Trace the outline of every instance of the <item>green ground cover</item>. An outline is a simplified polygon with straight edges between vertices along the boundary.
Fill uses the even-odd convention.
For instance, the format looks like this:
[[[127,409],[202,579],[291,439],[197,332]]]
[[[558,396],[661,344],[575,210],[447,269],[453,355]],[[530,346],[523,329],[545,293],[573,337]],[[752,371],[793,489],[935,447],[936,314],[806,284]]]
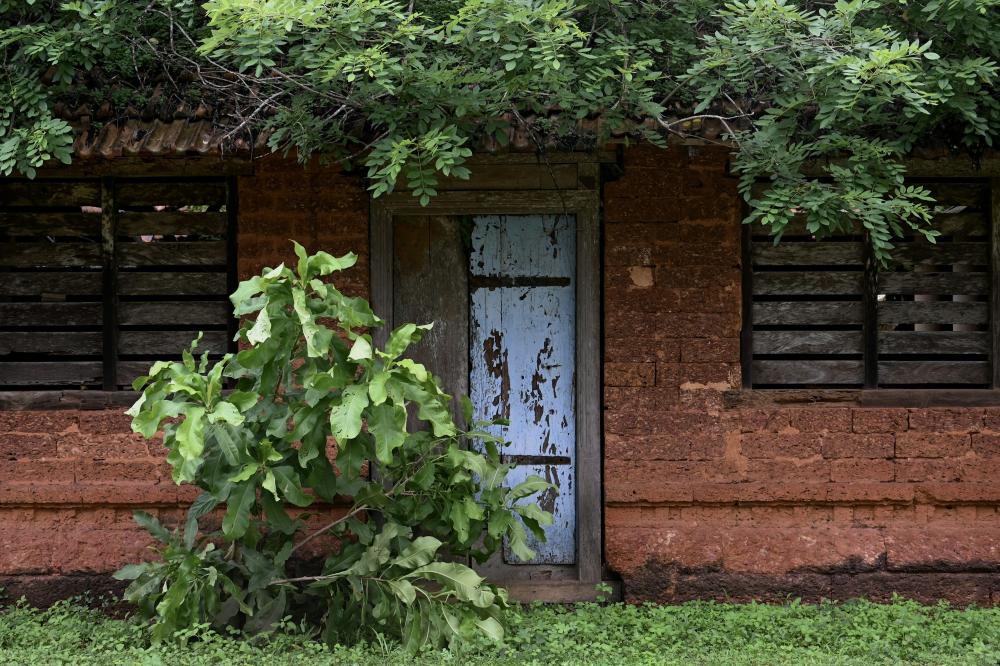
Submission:
[[[480,643],[451,650],[426,652],[414,658],[390,644],[328,648],[291,624],[271,638],[244,640],[204,631],[185,645],[150,645],[142,627],[134,619],[115,619],[80,605],[63,603],[44,611],[13,605],[0,610],[0,664],[57,664],[92,665],[127,664],[186,666],[240,664],[389,666],[407,664],[468,666],[578,664],[741,664],[997,664],[1000,660],[1000,609],[959,609],[900,601],[887,605],[859,601],[838,604],[806,605],[795,603],[780,606],[695,603],[674,606],[580,605],[573,607],[526,607],[509,613],[510,630],[505,645]]]

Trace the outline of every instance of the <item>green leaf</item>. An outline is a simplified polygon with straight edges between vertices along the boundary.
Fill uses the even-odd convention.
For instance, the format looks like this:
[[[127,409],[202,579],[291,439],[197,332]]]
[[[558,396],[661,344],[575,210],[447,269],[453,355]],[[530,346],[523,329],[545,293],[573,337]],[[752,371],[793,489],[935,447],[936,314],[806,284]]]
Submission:
[[[372,347],[370,341],[363,335],[356,338],[347,359],[355,361],[371,359],[373,355]]]
[[[535,475],[530,475],[524,481],[516,485],[510,490],[509,497],[514,500],[524,498],[554,487],[554,485]]]
[[[362,425],[362,413],[369,403],[366,385],[356,384],[342,390],[340,402],[330,410],[330,422],[332,434],[338,442],[353,439],[360,433]]]
[[[238,465],[241,457],[241,452],[236,442],[226,427],[217,425],[211,429],[210,434],[219,446],[227,463],[232,466]]]
[[[285,465],[275,467],[270,470],[276,481],[277,487],[283,497],[298,507],[304,507],[308,506],[312,503],[313,499],[303,491],[298,475],[293,467]]]
[[[253,391],[234,390],[227,396],[226,400],[234,405],[239,412],[243,413],[250,409],[257,404],[260,398],[259,394]]]
[[[234,541],[243,537],[246,533],[250,524],[250,513],[256,499],[257,486],[255,482],[250,481],[233,486],[227,501],[228,507],[222,523],[222,529],[225,536],[229,541]]]
[[[270,493],[263,493],[260,497],[263,510],[268,522],[269,526],[284,534],[290,535],[295,533],[297,526],[296,521],[292,520],[281,503]]]
[[[527,545],[527,535],[523,526],[519,521],[513,520],[508,524],[507,544],[515,556],[522,562],[527,562],[531,560],[535,557],[535,552]]]
[[[386,581],[397,597],[407,605],[412,604],[416,598],[416,591],[412,583],[405,579],[399,579]]]
[[[421,536],[416,539],[403,550],[401,554],[392,560],[392,565],[403,568],[412,569],[424,566],[432,561],[435,555],[442,545],[442,541],[430,536]]]
[[[168,543],[172,540],[172,536],[168,530],[162,526],[158,519],[146,512],[142,511],[137,511],[133,513],[133,517],[137,524],[148,531],[154,538],[163,543]]]
[[[368,388],[369,395],[371,399],[371,404],[376,405],[380,405],[385,402],[387,398],[386,383],[391,375],[387,372],[383,371],[374,374],[370,382]]]
[[[295,241],[292,240],[294,252],[298,258],[297,267],[297,272],[301,280],[305,281],[311,277],[309,273],[309,261],[306,250],[302,245]]]
[[[469,428],[473,424],[474,418],[474,407],[470,398],[465,395],[460,396],[460,401],[465,428]]]
[[[389,357],[394,359],[400,356],[407,350],[409,346],[419,341],[426,333],[432,329],[433,324],[422,325],[418,325],[411,323],[407,323],[395,329],[390,335],[386,348],[386,353]]]
[[[404,406],[386,403],[372,407],[369,412],[368,427],[375,439],[376,447],[376,457],[382,464],[388,464],[392,462],[394,451],[403,445],[406,440],[406,411]]]
[[[142,564],[129,564],[124,566],[113,574],[113,578],[117,580],[133,580],[137,578],[147,571],[150,565],[144,563]]]
[[[257,317],[254,324],[247,333],[247,339],[250,344],[257,345],[264,343],[271,337],[271,322],[267,307],[263,307]]]
[[[213,410],[208,416],[209,423],[216,423],[223,421],[233,426],[238,426],[243,423],[244,418],[236,406],[228,402],[222,401],[217,404]]]
[[[314,315],[307,306],[305,292],[299,288],[292,288],[293,305],[304,337],[307,343],[307,353],[309,357],[321,357],[326,353],[331,335],[327,329],[323,329],[316,323]]]
[[[480,608],[486,608],[494,602],[495,596],[490,590],[480,587],[485,580],[474,572],[470,567],[454,562],[432,562],[412,571],[404,578],[411,578],[420,577],[440,583],[442,587],[454,593],[460,601],[467,601]]]
[[[346,254],[340,257],[335,257],[323,251],[319,251],[309,259],[309,263],[310,269],[316,271],[320,275],[327,275],[333,272],[347,269],[353,266],[357,263],[358,256],[352,252]]]
[[[181,480],[190,481],[194,480],[194,474],[204,450],[204,424],[205,408],[193,405],[186,410],[184,419],[176,430],[177,450],[184,463],[178,473]]]
[[[499,642],[503,640],[505,632],[502,625],[493,617],[487,617],[485,618],[477,619],[475,623],[486,636],[495,641]]]
[[[184,533],[184,544],[189,549],[193,547],[199,527],[198,520],[203,516],[208,514],[218,506],[219,500],[209,493],[203,491],[195,500],[188,509]]]
[[[233,306],[237,308],[242,304],[250,300],[250,298],[260,293],[262,289],[262,278],[259,276],[254,276],[248,280],[240,282],[236,290],[230,296],[230,300]]]
[[[261,487],[265,490],[269,491],[275,499],[279,499],[276,484],[275,476],[272,470],[268,470],[265,475],[264,479],[261,484]]]
[[[228,481],[232,483],[241,483],[246,481],[253,477],[259,471],[259,464],[255,462],[253,463],[249,463],[243,466],[239,472],[229,477]]]

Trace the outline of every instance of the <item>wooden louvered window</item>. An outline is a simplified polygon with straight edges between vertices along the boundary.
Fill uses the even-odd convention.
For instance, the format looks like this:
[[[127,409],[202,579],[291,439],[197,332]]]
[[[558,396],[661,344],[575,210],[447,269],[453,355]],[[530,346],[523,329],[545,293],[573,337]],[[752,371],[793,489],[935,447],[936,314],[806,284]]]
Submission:
[[[199,331],[204,332],[201,348],[217,357],[229,349],[234,327],[227,296],[232,286],[234,183],[228,179],[146,179],[102,178],[70,180],[0,180],[0,390],[81,389],[110,391],[129,388],[132,380],[146,371],[153,360],[176,358]]]
[[[745,385],[757,388],[998,388],[992,359],[996,337],[991,310],[995,255],[989,181],[939,182],[923,183],[937,198],[934,225],[942,234],[934,245],[914,234],[897,241],[891,266],[882,269],[875,264],[862,235],[813,239],[800,221],[792,222],[778,246],[769,237],[752,235],[748,237],[749,281],[744,337]]]

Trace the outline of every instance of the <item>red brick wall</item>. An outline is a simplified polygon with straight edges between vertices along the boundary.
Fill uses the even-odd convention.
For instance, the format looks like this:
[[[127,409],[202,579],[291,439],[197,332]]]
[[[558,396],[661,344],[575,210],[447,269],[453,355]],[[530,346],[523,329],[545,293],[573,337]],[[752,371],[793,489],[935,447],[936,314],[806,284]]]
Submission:
[[[709,148],[673,148],[666,152],[637,148],[626,153],[624,177],[605,185],[605,428],[606,556],[609,566],[623,577],[627,598],[672,601],[696,598],[780,600],[792,595],[809,599],[866,596],[885,600],[894,592],[929,601],[939,598],[983,604],[1000,603],[1000,409],[873,409],[833,404],[797,407],[769,403],[766,392],[755,391],[749,406],[728,406],[733,390],[740,389],[739,344],[741,297],[739,202],[733,179],[726,177],[726,152]]]
[[[670,601],[694,598],[885,597],[895,592],[927,600],[941,597],[964,603],[1000,602],[1000,409],[872,409],[840,404],[792,407],[775,404],[760,390],[749,400],[730,400],[738,386],[741,297],[739,201],[720,148],[631,149],[625,153],[623,176],[604,186],[604,425],[607,563],[624,581],[627,598]],[[131,523],[131,511],[140,507],[175,521],[191,493],[172,484],[160,448],[130,434],[126,417],[114,412],[0,412],[0,582],[13,596],[29,591],[35,601],[107,585],[106,571],[144,555],[148,539]],[[293,256],[287,238],[330,253],[359,252],[360,264],[337,280],[348,292],[367,296],[367,198],[361,178],[342,174],[335,168],[266,159],[240,183],[239,268],[241,278]]]
[[[179,488],[172,482],[163,447],[132,433],[123,409],[104,411],[0,411],[0,585],[11,599],[24,594],[37,604],[87,590],[98,592],[116,588],[106,574],[130,561],[148,556],[149,537],[132,521],[132,513],[139,508],[160,516],[165,522],[176,524],[182,517],[185,503],[197,496],[190,487]],[[337,285],[352,295],[368,296],[368,198],[361,177],[342,174],[336,166],[309,165],[308,169],[288,160],[268,158],[257,163],[254,176],[239,178],[238,258],[240,279],[251,276],[265,266],[295,260],[289,239],[297,240],[311,251],[322,249],[336,255],[355,250],[359,255],[358,265],[341,276]]]

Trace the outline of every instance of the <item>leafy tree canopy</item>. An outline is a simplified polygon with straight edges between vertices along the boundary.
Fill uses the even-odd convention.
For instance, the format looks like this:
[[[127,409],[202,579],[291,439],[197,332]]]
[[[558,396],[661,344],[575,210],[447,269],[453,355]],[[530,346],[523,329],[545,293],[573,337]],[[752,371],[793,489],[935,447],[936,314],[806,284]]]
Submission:
[[[655,142],[709,123],[735,148],[734,166],[751,209],[750,220],[766,224],[778,237],[793,213],[802,212],[817,235],[859,225],[868,231],[878,255],[884,259],[892,238],[912,226],[932,238],[930,197],[925,189],[905,185],[901,159],[918,143],[940,144],[975,157],[990,147],[1000,128],[997,78],[1000,55],[1000,0],[748,0],[720,3],[707,0],[210,0],[202,6],[192,0],[0,0],[4,76],[0,84],[0,172],[30,174],[48,159],[70,160],[70,127],[54,113],[55,103],[111,105],[111,114],[125,114],[129,106],[158,110],[207,103],[233,135],[266,136],[272,150],[295,150],[301,159],[316,152],[365,163],[376,196],[402,183],[427,202],[440,175],[469,175],[462,163],[476,143],[518,124],[540,143],[579,138],[578,119],[601,117],[595,147],[613,130]],[[773,180],[767,193],[754,200],[750,185],[762,176]],[[821,180],[803,176],[804,164],[821,164]]]

